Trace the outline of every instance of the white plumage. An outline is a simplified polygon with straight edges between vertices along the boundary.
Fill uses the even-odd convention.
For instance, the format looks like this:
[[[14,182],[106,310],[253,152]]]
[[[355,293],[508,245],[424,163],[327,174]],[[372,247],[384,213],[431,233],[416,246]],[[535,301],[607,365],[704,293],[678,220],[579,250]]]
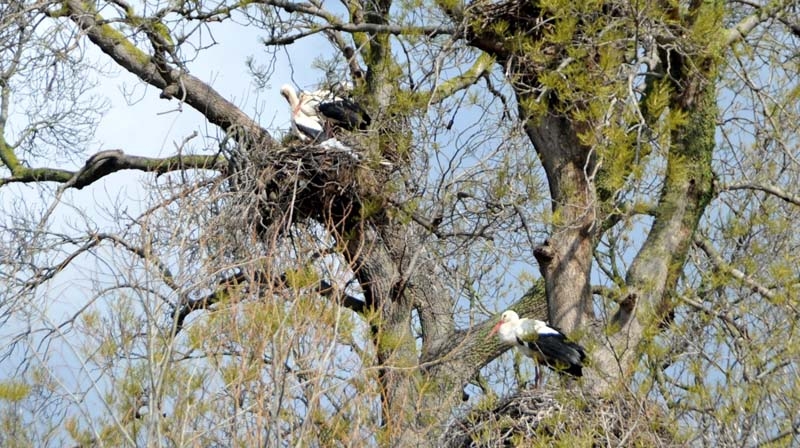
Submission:
[[[301,92],[299,96],[295,90],[290,84],[286,84],[281,87],[280,92],[289,103],[291,111],[292,131],[303,141],[315,140],[324,134],[324,128],[322,118],[318,112],[318,105],[332,94],[326,90],[320,90],[313,92]]]
[[[493,328],[489,336],[498,333],[501,340],[507,344],[515,346],[525,354],[537,361],[535,384],[539,385],[540,375],[537,363],[543,363],[555,371],[578,377],[582,376],[583,361],[586,357],[585,351],[582,346],[569,340],[562,332],[542,321],[534,319],[520,318],[517,313],[509,309],[502,313],[500,321]]]
[[[359,130],[365,130],[371,121],[369,116],[360,105],[352,101],[338,96],[329,90],[322,89],[311,92],[297,92],[291,85],[286,84],[281,87],[280,92],[289,103],[291,111],[292,127],[293,133],[303,141],[324,140],[333,136],[332,128],[340,128],[348,131]],[[352,89],[351,85],[341,84],[341,90]]]

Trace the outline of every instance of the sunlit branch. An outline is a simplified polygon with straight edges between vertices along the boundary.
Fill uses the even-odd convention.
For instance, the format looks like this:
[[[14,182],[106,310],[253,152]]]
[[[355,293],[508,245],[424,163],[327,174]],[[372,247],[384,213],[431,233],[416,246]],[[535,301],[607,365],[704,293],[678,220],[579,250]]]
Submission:
[[[439,226],[442,222],[443,216],[436,216],[430,219],[420,215],[412,211],[405,210],[402,204],[396,201],[390,200],[391,204],[400,212],[405,214],[415,222],[429,232],[439,238],[443,237],[439,229]]]
[[[790,7],[797,4],[797,1],[792,0],[790,1],[774,1],[769,4],[758,9],[755,13],[744,18],[732,28],[726,30],[726,35],[724,41],[725,46],[730,45],[744,38],[754,29],[760,24],[772,19],[781,17],[784,12]]]
[[[598,229],[598,234],[602,235],[623,220],[638,215],[655,216],[657,210],[657,206],[648,202],[636,202],[634,203],[624,202],[619,204],[613,212],[608,214],[601,224]]]
[[[744,283],[754,291],[763,296],[770,299],[775,299],[776,293],[756,281],[741,271],[730,266],[714,248],[710,242],[704,238],[700,237],[695,237],[694,244],[706,254],[717,269],[728,274]]]
[[[24,169],[23,165],[21,164],[12,147],[8,145],[2,135],[0,133],[0,162],[7,167],[13,176],[16,170]],[[4,185],[0,178],[0,186]],[[0,131],[3,131],[3,126],[0,126]],[[3,89],[4,95],[7,89]],[[3,105],[5,109],[5,103]],[[0,123],[1,125],[5,123]]]
[[[624,299],[619,288],[612,288],[600,285],[592,285],[592,294],[597,295],[604,298],[612,301],[618,303],[622,302]]]
[[[746,328],[742,326],[733,318],[725,312],[712,310],[703,305],[703,303],[690,297],[681,297],[681,301],[685,303],[695,310],[722,320],[726,324],[737,332],[739,337],[749,338],[748,333]]]
[[[468,88],[476,83],[489,72],[494,64],[494,58],[487,53],[482,52],[478,57],[474,64],[463,74],[448,80],[435,88],[432,93],[430,103],[437,103],[451,96],[458,91]]]
[[[251,3],[258,4],[280,8],[289,13],[294,13],[296,12],[321,18],[329,23],[339,23],[338,17],[326,10],[310,3],[298,3],[281,0],[259,0]]]
[[[795,35],[796,37],[800,37],[800,24],[794,23],[791,22],[781,15],[778,15],[774,17],[781,23],[789,29],[791,33]],[[747,5],[755,9],[759,10],[764,6],[754,1],[739,0],[740,3]]]
[[[787,192],[777,186],[768,184],[761,184],[745,182],[720,186],[720,191],[751,190],[756,190],[771,194],[785,201],[794,205],[800,206],[800,196]]]
[[[182,8],[171,8],[168,12],[174,12],[189,20],[194,20],[207,23],[212,22],[220,22],[231,17],[232,13],[244,7],[245,1],[243,1],[232,6],[225,6],[203,12]]]

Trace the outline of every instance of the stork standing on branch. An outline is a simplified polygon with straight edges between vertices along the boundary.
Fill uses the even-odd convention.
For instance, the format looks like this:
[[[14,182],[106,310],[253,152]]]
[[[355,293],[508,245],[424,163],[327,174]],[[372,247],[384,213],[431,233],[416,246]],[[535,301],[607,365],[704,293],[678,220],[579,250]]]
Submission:
[[[543,364],[559,373],[566,374],[576,377],[581,377],[583,364],[586,357],[584,348],[578,344],[571,341],[559,330],[548,325],[544,322],[536,319],[520,318],[517,313],[510,309],[502,313],[500,321],[494,326],[489,334],[491,336],[498,332],[500,338],[504,343],[515,346],[526,355],[534,359],[537,363],[535,370],[535,383],[538,387],[540,380],[540,371],[539,364]]]

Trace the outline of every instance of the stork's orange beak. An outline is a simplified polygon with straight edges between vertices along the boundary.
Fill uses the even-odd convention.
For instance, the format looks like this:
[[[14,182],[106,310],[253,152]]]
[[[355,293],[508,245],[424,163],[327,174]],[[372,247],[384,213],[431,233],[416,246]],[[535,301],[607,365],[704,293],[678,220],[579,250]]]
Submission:
[[[498,331],[500,327],[503,323],[501,319],[494,327],[493,327],[488,336],[490,336],[494,335]]]

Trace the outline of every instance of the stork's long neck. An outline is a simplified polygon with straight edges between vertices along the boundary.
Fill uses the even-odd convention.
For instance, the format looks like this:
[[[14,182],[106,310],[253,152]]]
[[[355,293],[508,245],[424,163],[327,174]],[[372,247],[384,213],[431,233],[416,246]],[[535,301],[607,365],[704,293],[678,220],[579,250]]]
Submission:
[[[300,111],[301,105],[301,103],[298,96],[297,95],[294,91],[290,91],[290,103],[294,114],[296,114]]]
[[[517,330],[518,322],[508,322],[500,326],[498,333],[502,341],[508,344],[512,344],[512,345],[517,343]]]
[[[297,94],[293,88],[286,86],[282,92],[285,96],[294,114],[299,111],[301,105]]]

